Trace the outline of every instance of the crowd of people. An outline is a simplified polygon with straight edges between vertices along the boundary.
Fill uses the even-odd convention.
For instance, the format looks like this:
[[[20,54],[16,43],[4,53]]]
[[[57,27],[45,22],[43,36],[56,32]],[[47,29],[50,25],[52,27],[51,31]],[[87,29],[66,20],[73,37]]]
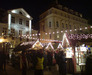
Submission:
[[[59,74],[62,75],[66,75],[66,63],[65,54],[63,50],[55,50],[57,51],[49,50],[45,50],[42,49],[38,50],[34,51],[36,50],[34,50],[30,52],[28,52],[22,51],[22,54],[20,56],[20,68],[22,71],[22,75],[26,75],[26,72],[29,67],[30,70],[29,64],[30,66],[30,62],[32,64],[31,69],[32,67],[35,71],[34,70],[34,75],[43,75],[43,71],[46,69],[50,70],[49,71],[53,70],[50,68],[54,65],[58,65],[56,68],[58,67]]]

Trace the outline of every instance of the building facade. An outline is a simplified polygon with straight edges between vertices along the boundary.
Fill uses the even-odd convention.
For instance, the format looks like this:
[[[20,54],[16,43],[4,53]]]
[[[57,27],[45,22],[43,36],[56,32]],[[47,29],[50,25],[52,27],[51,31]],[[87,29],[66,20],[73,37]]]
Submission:
[[[8,41],[5,42],[10,42],[13,48],[19,44],[21,42],[28,41],[32,40],[31,35],[33,34],[37,34],[38,32],[37,31],[32,29],[32,20],[33,18],[22,8],[17,8],[19,9],[8,10],[7,13],[7,21],[9,22],[5,23],[0,23],[0,34],[1,38],[5,39],[3,40],[7,39]]]
[[[43,42],[47,42],[46,39],[51,40],[58,40],[62,41],[63,36],[64,32],[70,33],[74,33],[72,34],[77,33],[82,33],[81,28],[88,26],[88,21],[81,16],[83,15],[71,9],[66,8],[68,7],[63,7],[63,6],[58,4],[54,6],[53,6],[49,9],[40,15],[40,22],[39,20],[40,28],[40,35],[41,33],[40,39],[45,39],[40,41]]]
[[[19,8],[19,9],[8,10],[8,33],[13,34],[11,35],[15,36],[19,37],[17,36],[27,35],[31,34],[31,31],[32,27],[31,29],[32,25],[31,22],[32,24],[32,19],[33,19],[23,8]]]

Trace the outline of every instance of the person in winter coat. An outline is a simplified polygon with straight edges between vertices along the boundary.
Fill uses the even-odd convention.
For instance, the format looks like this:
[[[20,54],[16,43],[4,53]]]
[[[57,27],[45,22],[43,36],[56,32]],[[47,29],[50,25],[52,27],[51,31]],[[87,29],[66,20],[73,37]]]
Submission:
[[[66,63],[65,56],[63,51],[60,51],[57,56],[57,60],[56,60],[59,67],[59,74],[62,75],[66,75]]]
[[[44,61],[43,50],[41,49],[37,51],[36,61],[37,59],[36,63],[35,68],[35,75],[43,75],[43,67],[44,69],[43,63]]]
[[[20,57],[20,63],[22,71],[22,75],[26,75],[27,68],[28,62],[27,64],[27,59],[25,51],[22,51],[22,55]]]

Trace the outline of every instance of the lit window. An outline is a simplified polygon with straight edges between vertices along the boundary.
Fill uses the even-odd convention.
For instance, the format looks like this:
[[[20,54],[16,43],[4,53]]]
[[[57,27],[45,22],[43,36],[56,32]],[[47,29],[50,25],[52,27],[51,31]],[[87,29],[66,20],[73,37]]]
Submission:
[[[59,34],[57,34],[57,38],[59,38]]]
[[[19,19],[19,24],[23,25],[22,24],[22,19]]]

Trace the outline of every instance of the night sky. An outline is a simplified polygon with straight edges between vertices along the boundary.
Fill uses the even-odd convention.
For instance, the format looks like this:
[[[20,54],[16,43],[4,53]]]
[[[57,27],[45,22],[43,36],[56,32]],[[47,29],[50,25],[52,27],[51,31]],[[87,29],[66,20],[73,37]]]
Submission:
[[[36,22],[38,19],[40,14],[46,10],[47,10],[49,6],[50,6],[53,1],[56,1],[54,0],[0,0],[0,8],[2,8],[8,10],[19,8],[24,8],[30,15],[31,16],[33,17],[33,23],[37,23]],[[84,18],[88,19],[92,19],[92,1],[90,0],[58,0],[60,4],[61,4],[65,6],[78,12],[83,14]]]

